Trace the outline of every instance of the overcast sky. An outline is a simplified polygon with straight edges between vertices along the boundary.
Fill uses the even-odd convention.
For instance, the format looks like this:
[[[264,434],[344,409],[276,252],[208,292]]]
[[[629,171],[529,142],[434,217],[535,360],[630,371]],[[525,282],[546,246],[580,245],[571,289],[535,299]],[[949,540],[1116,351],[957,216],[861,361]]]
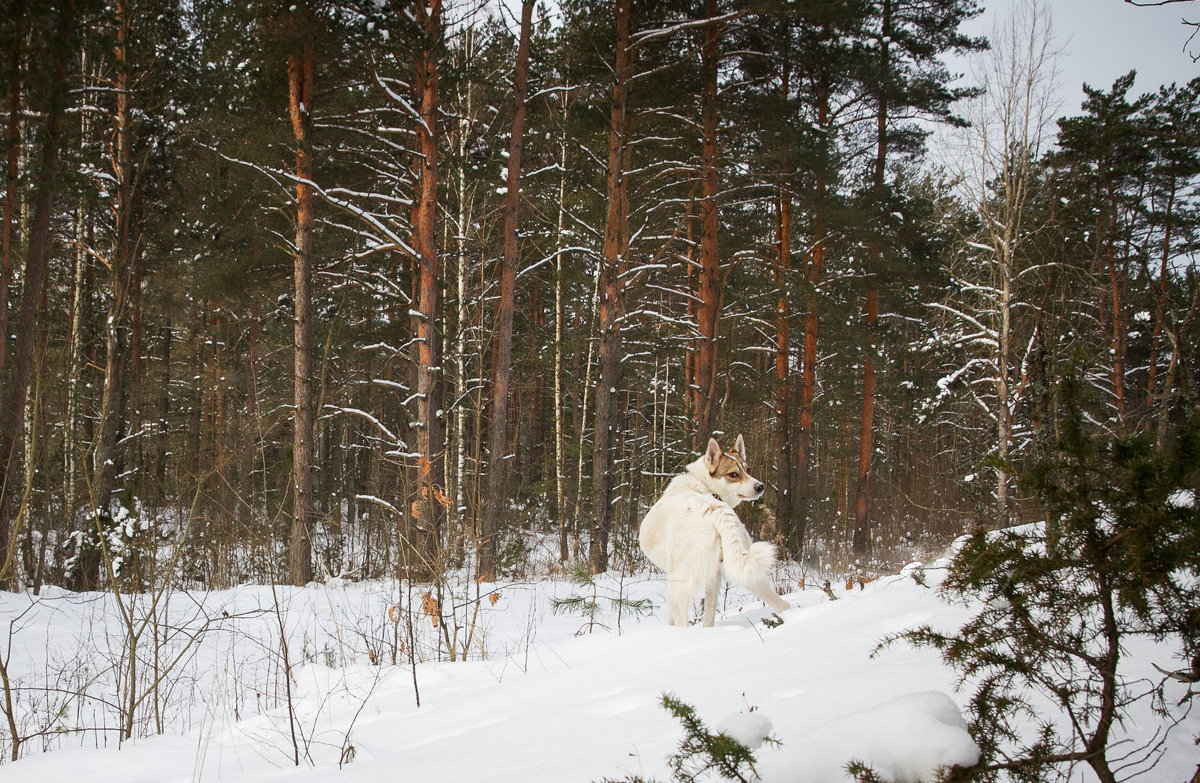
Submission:
[[[1081,86],[1084,82],[1099,88],[1109,88],[1115,79],[1134,68],[1138,75],[1130,97],[1155,90],[1161,85],[1173,82],[1183,85],[1200,74],[1200,67],[1185,50],[1187,39],[1193,28],[1182,25],[1181,20],[1200,21],[1200,3],[1196,0],[1157,7],[1136,7],[1121,0],[1045,0],[1053,15],[1054,30],[1062,53],[1059,65],[1064,114],[1077,114],[1083,97]],[[981,18],[974,20],[966,30],[972,34],[989,35],[996,20],[1008,14],[1010,5],[1022,0],[980,0],[985,9]],[[1200,54],[1200,35],[1186,45],[1193,54]]]
[[[1108,89],[1116,78],[1135,68],[1138,75],[1130,97],[1157,90],[1160,85],[1175,83],[1182,85],[1200,75],[1200,63],[1194,62],[1187,52],[1200,56],[1200,35],[1188,42],[1188,37],[1194,28],[1184,26],[1180,20],[1200,21],[1200,0],[1172,3],[1162,6],[1138,7],[1121,0],[1042,0],[1052,11],[1056,38],[1062,51],[1059,67],[1063,114],[1077,114],[1083,97],[1081,85],[1085,82],[1095,87]],[[978,0],[985,11],[965,28],[968,34],[990,36],[996,22],[1009,14],[1010,6],[1024,0]],[[521,0],[491,0],[509,7],[508,22],[513,27],[519,18]],[[967,72],[966,64],[950,58],[954,71]],[[1147,3],[1163,0],[1138,0]]]

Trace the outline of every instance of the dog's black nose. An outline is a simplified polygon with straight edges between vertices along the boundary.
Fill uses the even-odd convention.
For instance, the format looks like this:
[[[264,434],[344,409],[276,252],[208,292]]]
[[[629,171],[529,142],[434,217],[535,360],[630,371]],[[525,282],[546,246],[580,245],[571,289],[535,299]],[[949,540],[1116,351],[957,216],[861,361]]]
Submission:
[[[760,493],[764,491],[765,487],[764,483],[758,481],[754,486],[755,492]]]

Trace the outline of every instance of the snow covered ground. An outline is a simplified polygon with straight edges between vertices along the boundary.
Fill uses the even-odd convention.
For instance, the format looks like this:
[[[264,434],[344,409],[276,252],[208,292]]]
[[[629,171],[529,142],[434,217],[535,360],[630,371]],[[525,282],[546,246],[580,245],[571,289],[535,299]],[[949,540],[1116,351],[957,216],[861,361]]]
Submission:
[[[662,620],[664,585],[659,575],[597,581],[601,611],[590,634],[586,617],[552,613],[552,598],[589,593],[591,589],[554,581],[464,587],[481,600],[457,611],[457,649],[467,646],[471,660],[450,662],[429,617],[418,612],[412,640],[398,607],[423,607],[422,595],[399,595],[396,585],[339,583],[305,588],[244,587],[220,592],[171,595],[169,606],[150,611],[149,597],[125,598],[135,617],[159,616],[141,632],[139,669],[130,675],[120,611],[113,597],[47,591],[36,601],[27,595],[0,594],[0,640],[17,693],[22,735],[29,735],[20,761],[0,766],[0,778],[9,783],[48,783],[61,780],[178,781],[588,781],[637,775],[668,781],[667,759],[681,740],[681,726],[658,703],[667,691],[694,707],[707,725],[753,741],[767,731],[782,744],[757,749],[762,781],[839,781],[847,760],[861,759],[895,781],[918,781],[942,764],[972,762],[976,751],[958,709],[967,699],[933,652],[895,645],[872,657],[881,636],[927,622],[948,630],[962,623],[969,609],[947,606],[908,575],[891,576],[852,590],[835,585],[836,602],[811,585],[786,596],[792,608],[777,628],[760,622],[770,614],[749,593],[729,589],[715,628],[670,628]],[[1200,720],[1194,715],[1174,730],[1164,758],[1147,779],[1185,782],[1195,769]],[[605,598],[619,595],[628,599],[650,598],[657,610],[644,618],[623,610],[620,623]],[[121,708],[133,698],[137,738],[118,743]],[[1157,723],[1147,711],[1126,730],[1145,737]],[[394,666],[415,641],[422,664]],[[468,646],[465,638],[472,615],[477,627]],[[1161,651],[1146,649],[1144,667]]]

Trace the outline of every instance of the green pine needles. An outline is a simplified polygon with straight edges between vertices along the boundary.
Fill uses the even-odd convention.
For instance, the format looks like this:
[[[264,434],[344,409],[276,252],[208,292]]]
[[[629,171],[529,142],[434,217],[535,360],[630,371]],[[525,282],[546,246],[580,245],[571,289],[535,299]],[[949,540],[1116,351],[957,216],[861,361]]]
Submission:
[[[601,587],[597,582],[588,565],[584,563],[575,563],[568,571],[567,578],[570,583],[582,589],[582,591],[564,598],[554,598],[552,602],[552,611],[556,614],[572,614],[584,617],[587,621],[575,634],[591,633],[598,627],[610,631],[610,627],[597,619],[602,615],[601,601],[607,602],[610,612],[615,613],[615,620],[618,631],[625,613],[632,613],[635,617],[649,614],[653,609],[653,603],[648,599],[631,599],[624,596],[623,585],[619,584],[616,590]]]
[[[660,698],[660,704],[682,724],[684,734],[677,751],[667,759],[674,783],[692,783],[712,779],[710,773],[714,773],[722,780],[750,783],[759,779],[754,766],[756,759],[753,750],[726,733],[710,731],[697,714],[695,708],[670,693],[664,693]],[[601,783],[655,783],[640,776],[630,776],[619,781],[609,778],[602,779]],[[764,743],[778,745],[780,741],[768,736],[763,739]]]
[[[1065,778],[1073,766],[1088,765],[1100,781],[1111,783],[1150,771],[1162,753],[1166,736],[1187,709],[1196,689],[1167,689],[1170,679],[1195,682],[1200,670],[1200,524],[1195,495],[1200,474],[1200,428],[1195,420],[1179,426],[1161,443],[1148,433],[1116,438],[1091,425],[1078,404],[1080,385],[1066,382],[1061,391],[1065,412],[1054,448],[1022,481],[1040,499],[1043,523],[970,536],[955,556],[941,592],[948,601],[980,603],[981,611],[955,634],[925,626],[888,638],[935,648],[973,689],[971,731],[983,754],[974,769],[953,771],[953,780],[1041,781]],[[1179,660],[1153,662],[1164,676],[1153,678],[1122,665],[1127,642],[1137,636],[1176,641]],[[1133,703],[1148,700],[1162,723],[1135,743],[1127,740],[1121,728]]]
[[[721,779],[747,783],[758,778],[754,767],[755,755],[750,748],[724,733],[709,731],[692,706],[683,702],[672,694],[664,693],[660,700],[661,705],[682,723],[684,734],[677,752],[668,758],[668,763],[673,775],[673,779],[679,783],[693,783],[710,771],[717,773]],[[767,737],[766,742],[778,744],[777,740]]]

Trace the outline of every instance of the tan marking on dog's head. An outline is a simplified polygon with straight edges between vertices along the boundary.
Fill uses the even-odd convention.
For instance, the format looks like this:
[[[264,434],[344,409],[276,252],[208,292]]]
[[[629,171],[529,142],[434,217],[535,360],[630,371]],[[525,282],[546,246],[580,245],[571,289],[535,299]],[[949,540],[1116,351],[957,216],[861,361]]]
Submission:
[[[704,458],[705,466],[709,475],[714,494],[732,506],[744,500],[755,500],[761,497],[765,489],[764,485],[750,474],[747,468],[746,450],[743,437],[739,434],[732,452],[723,452],[715,439],[711,437]]]

